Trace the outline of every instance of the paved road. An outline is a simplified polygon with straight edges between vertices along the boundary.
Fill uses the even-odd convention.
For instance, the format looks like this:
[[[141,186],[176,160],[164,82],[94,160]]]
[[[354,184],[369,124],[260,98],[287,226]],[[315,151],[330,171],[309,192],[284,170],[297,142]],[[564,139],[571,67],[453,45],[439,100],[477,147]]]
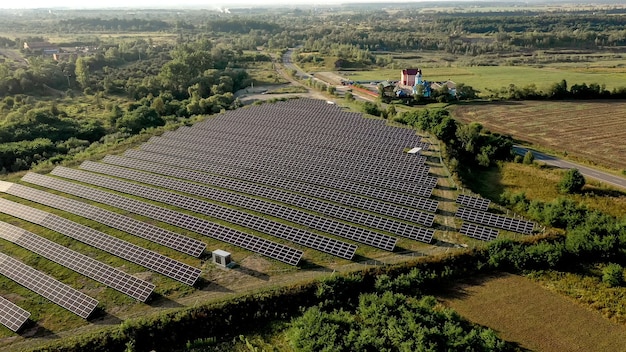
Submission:
[[[585,166],[575,163],[565,161],[555,157],[532,150],[531,150],[534,155],[536,161],[540,161],[553,166],[567,169],[576,168],[586,177],[593,178],[608,184],[626,189],[626,179]],[[524,155],[529,149],[519,146],[513,146],[514,152],[520,155]]]

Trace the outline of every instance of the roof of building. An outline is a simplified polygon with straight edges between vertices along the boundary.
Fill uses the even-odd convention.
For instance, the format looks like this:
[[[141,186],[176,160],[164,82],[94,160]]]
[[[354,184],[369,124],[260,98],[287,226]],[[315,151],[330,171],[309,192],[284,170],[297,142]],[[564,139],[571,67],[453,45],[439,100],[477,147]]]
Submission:
[[[416,74],[421,73],[421,71],[418,67],[418,69],[404,69],[402,70],[402,74],[411,75],[418,75]]]
[[[25,42],[24,45],[25,48],[34,49],[52,48],[56,48],[56,46],[48,42]]]

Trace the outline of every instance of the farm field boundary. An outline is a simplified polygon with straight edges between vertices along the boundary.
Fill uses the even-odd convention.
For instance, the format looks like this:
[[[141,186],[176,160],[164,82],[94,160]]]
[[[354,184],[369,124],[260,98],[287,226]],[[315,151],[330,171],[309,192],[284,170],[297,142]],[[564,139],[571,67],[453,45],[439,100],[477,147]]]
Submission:
[[[446,304],[471,321],[496,330],[503,339],[519,343],[523,347],[533,350],[550,352],[571,351],[626,351],[626,328],[603,318],[599,312],[590,311],[559,295],[549,291],[521,276],[506,274],[498,277],[483,278],[481,282],[475,281],[459,285],[446,296],[442,297]]]
[[[478,122],[491,131],[511,135],[516,139],[545,147],[615,169],[626,169],[626,144],[622,143],[626,135],[626,131],[623,127],[626,123],[626,101],[603,101],[531,101],[499,102],[490,104],[458,106],[452,108],[453,116],[464,123]]]

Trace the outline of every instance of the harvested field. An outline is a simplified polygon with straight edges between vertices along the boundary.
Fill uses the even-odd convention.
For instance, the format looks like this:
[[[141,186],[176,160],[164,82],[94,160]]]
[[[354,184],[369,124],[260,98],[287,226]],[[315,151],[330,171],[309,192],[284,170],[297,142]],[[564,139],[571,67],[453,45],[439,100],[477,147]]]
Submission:
[[[491,131],[510,135],[519,140],[536,144],[608,167],[619,169],[626,169],[626,120],[626,101],[605,101],[575,101],[553,102],[526,101],[520,102],[502,102],[483,105],[459,106],[453,108],[453,116],[464,122],[478,122]]]
[[[519,343],[522,347],[538,351],[626,351],[626,327],[612,322],[602,317],[600,313],[588,310],[557,294],[549,291],[523,277],[509,274],[503,276],[490,278],[459,285],[446,296],[440,297],[445,303],[469,320],[496,330],[503,339]]]

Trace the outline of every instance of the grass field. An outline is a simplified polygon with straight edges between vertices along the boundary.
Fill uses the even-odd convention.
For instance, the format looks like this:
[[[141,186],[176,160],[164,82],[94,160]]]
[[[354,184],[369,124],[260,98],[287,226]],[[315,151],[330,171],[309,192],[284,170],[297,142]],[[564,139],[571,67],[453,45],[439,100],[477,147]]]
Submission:
[[[522,347],[534,350],[547,352],[576,351],[626,351],[626,328],[602,317],[600,313],[588,310],[561,296],[543,288],[539,285],[523,277],[511,275],[505,275],[500,277],[485,278],[457,286],[447,294],[439,298],[469,320],[496,330],[503,339],[519,343]]]
[[[452,114],[462,122],[478,122],[491,131],[511,135],[518,140],[535,144],[563,153],[585,159],[591,162],[615,169],[626,169],[626,128],[626,101],[568,101],[558,102],[525,101],[521,102],[505,102],[480,105],[453,106]]]
[[[557,184],[562,177],[564,170],[512,163],[505,163],[497,167],[475,173],[472,178],[468,179],[470,188],[484,197],[497,201],[505,190],[513,193],[524,192],[528,199],[549,202],[563,195],[557,192]],[[580,194],[567,195],[572,199],[589,207],[617,217],[623,216],[626,208],[626,192],[609,188],[593,180],[587,180],[587,183]]]
[[[604,84],[608,90],[626,85],[626,67],[600,67],[593,65],[566,65],[538,67],[522,66],[486,66],[464,67],[430,67],[416,64],[415,67],[421,67],[423,71],[423,79],[430,81],[440,81],[451,80],[457,83],[464,83],[486,94],[486,89],[498,89],[513,84],[518,87],[523,87],[534,83],[539,90],[546,91],[553,84],[565,79],[569,85],[587,83],[593,83]],[[351,71],[346,78],[357,81],[390,80],[400,80],[400,69],[382,69],[369,71]]]

